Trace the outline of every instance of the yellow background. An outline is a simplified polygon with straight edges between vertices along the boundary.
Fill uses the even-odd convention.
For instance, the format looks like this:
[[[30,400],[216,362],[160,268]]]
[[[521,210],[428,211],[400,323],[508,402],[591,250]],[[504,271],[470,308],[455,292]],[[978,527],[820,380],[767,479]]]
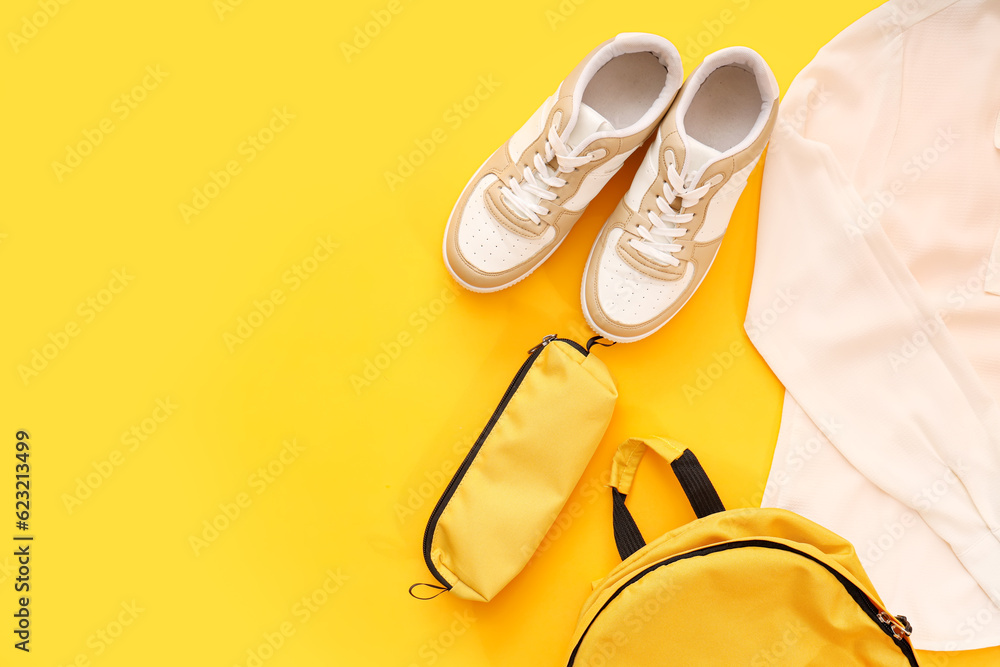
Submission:
[[[663,434],[695,448],[729,507],[759,504],[779,421],[781,389],[741,330],[752,272],[760,169],[750,181],[712,274],[670,327],[644,342],[598,351],[618,380],[621,398],[611,427],[564,515],[526,571],[491,604],[412,600],[406,587],[429,578],[419,552],[423,525],[452,468],[479,431],[526,350],[548,333],[587,337],[577,297],[585,256],[602,222],[625,191],[641,155],[637,154],[598,197],[559,252],[526,282],[493,296],[465,293],[449,279],[439,254],[446,217],[472,170],[517,128],[591,47],[621,30],[657,32],[676,42],[689,71],[707,52],[736,43],[754,47],[769,61],[783,90],[823,44],[878,3],[870,1],[716,0],[694,3],[511,0],[492,4],[414,0],[345,3],[187,0],[168,3],[85,0],[7,0],[2,11],[3,160],[0,205],[0,312],[4,313],[0,365],[0,492],[7,519],[0,528],[0,631],[1,665],[254,665],[297,665],[559,665],[588,586],[616,564],[607,497],[600,486],[614,447],[629,434]],[[14,436],[30,430],[32,477],[32,652],[12,649]],[[666,464],[644,465],[631,505],[647,536],[658,534],[691,518]],[[928,664],[996,665],[1000,649],[934,657]],[[702,395],[684,394],[714,363],[728,368]],[[386,177],[423,145],[412,172],[390,186]],[[195,216],[182,212],[206,187],[214,195]],[[68,171],[52,164],[68,162],[68,145],[87,153]]]

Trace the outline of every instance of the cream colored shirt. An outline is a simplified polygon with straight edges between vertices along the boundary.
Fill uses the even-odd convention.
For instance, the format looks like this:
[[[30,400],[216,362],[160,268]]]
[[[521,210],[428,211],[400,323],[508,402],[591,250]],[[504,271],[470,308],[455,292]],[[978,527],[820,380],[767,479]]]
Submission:
[[[931,650],[959,650],[1000,644],[1000,215],[1000,0],[892,0],[856,22],[824,47],[794,80],[783,101],[764,170],[756,262],[746,327],[752,341],[786,388],[780,433],[763,504],[797,511],[851,540],[890,611],[910,618],[916,647]]]

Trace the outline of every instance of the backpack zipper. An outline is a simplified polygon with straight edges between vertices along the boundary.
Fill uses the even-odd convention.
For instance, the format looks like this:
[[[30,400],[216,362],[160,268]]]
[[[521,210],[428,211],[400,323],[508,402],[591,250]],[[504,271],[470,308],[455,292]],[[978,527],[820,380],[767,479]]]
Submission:
[[[447,580],[443,577],[432,562],[431,547],[434,532],[441,515],[504,410],[534,362],[549,343],[556,341],[567,343],[585,356],[589,354],[588,350],[574,341],[561,338],[554,334],[545,336],[540,343],[528,351],[529,355],[515,375],[486,425],[447,486],[433,510],[426,526],[423,538],[423,552],[426,565],[435,579],[448,589],[452,588]]]
[[[661,567],[689,558],[738,548],[753,547],[767,548],[786,551],[800,555],[822,566],[834,575],[855,601],[878,626],[885,634],[889,636],[906,657],[912,667],[919,667],[911,645],[906,639],[913,629],[903,616],[896,618],[878,608],[864,591],[832,567],[821,560],[806,553],[783,544],[764,540],[744,540],[710,546],[666,559],[646,568],[618,587],[614,594],[606,601],[593,617],[571,653],[568,665],[572,666],[584,639],[598,617],[623,590],[649,573]]]

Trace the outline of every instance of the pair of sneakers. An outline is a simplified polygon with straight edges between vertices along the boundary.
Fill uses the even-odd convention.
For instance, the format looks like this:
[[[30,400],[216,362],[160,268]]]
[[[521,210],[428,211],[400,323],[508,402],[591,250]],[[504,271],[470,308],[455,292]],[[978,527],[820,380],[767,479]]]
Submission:
[[[557,249],[591,201],[637,148],[656,133],[629,190],[600,231],[587,262],[580,293],[584,316],[596,332],[615,342],[632,342],[650,335],[672,318],[694,293],[712,264],[737,201],[770,136],[776,118],[778,90],[772,71],[757,53],[745,47],[726,48],[708,56],[683,84],[681,58],[671,42],[650,33],[621,33],[588,54],[525,124],[481,166],[466,186],[450,215],[442,248],[449,273],[464,287],[475,292],[495,292],[523,280]]]

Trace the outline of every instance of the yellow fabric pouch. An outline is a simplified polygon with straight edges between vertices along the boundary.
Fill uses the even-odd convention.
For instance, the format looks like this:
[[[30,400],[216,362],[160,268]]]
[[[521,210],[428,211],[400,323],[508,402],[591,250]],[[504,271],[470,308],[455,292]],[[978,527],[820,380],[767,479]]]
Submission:
[[[526,565],[557,517],[593,455],[610,422],[618,391],[606,365],[589,351],[601,337],[595,337],[584,346],[570,340],[548,336],[529,353],[488,422],[434,508],[424,533],[423,548],[426,565],[440,586],[427,585],[469,600],[489,601]]]
[[[726,510],[695,455],[678,443],[660,438],[632,438],[621,445],[612,465],[611,488],[615,540],[623,562],[595,587],[580,616],[567,663],[571,667],[629,667],[765,665],[783,664],[840,667],[845,665],[914,666],[918,663],[908,637],[911,629],[905,617],[888,613],[848,541],[789,510],[753,508]],[[699,519],[674,530],[647,545],[625,505],[639,463],[648,449],[666,457]]]

